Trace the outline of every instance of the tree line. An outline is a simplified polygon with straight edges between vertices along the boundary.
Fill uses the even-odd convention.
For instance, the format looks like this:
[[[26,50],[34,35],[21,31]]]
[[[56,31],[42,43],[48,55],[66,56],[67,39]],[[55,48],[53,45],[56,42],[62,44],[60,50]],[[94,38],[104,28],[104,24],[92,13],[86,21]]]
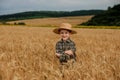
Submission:
[[[31,11],[19,13],[5,15],[1,15],[0,18],[0,22],[4,21],[8,21],[21,20],[27,19],[42,18],[57,17],[61,17],[74,16],[81,16],[90,15],[94,15],[99,14],[105,11],[106,10],[79,10],[77,11]]]
[[[116,4],[118,5],[114,5],[111,9],[111,7],[108,7],[108,9],[102,13],[98,14],[93,17],[87,22],[80,24],[81,25],[85,25],[90,26],[88,25],[101,26],[120,26],[120,4]]]

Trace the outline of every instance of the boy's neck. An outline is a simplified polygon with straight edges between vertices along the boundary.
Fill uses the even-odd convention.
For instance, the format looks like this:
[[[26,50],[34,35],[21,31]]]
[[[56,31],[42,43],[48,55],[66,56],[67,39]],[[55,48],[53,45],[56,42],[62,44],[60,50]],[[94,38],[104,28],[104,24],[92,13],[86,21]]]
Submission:
[[[67,42],[65,41],[70,40],[70,38],[69,38],[65,40],[61,39],[62,41]]]

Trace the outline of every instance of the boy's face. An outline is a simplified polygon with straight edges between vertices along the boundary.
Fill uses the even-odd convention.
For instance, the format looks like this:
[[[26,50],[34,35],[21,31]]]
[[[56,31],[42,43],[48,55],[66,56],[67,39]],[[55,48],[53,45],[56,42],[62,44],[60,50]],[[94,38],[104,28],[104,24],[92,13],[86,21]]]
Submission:
[[[70,32],[67,30],[60,30],[60,35],[63,40],[67,40],[70,36]]]

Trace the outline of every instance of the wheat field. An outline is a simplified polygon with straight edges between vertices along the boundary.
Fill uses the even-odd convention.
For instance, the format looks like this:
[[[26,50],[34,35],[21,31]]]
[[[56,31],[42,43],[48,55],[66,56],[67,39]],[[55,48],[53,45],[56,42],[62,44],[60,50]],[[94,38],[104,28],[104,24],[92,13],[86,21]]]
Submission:
[[[71,35],[71,39],[76,43],[77,52],[76,50],[77,58],[77,62],[72,66],[74,67],[66,67],[61,74],[59,61],[55,56],[55,46],[56,42],[60,39],[59,35],[54,34],[52,31],[55,28],[51,28],[45,27],[47,28],[39,27],[30,27],[16,26],[18,27],[12,26],[0,26],[0,80],[120,80],[120,30],[104,29],[83,29],[75,28],[75,30],[79,33],[75,35]]]

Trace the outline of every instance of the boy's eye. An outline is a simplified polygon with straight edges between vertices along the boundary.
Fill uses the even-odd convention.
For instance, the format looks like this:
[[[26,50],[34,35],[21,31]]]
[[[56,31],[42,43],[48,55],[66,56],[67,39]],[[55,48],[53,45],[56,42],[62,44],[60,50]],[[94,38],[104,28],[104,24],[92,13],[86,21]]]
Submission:
[[[68,34],[68,32],[60,32],[60,34]]]

